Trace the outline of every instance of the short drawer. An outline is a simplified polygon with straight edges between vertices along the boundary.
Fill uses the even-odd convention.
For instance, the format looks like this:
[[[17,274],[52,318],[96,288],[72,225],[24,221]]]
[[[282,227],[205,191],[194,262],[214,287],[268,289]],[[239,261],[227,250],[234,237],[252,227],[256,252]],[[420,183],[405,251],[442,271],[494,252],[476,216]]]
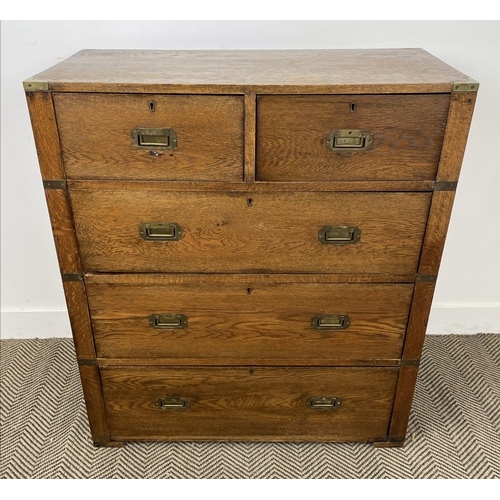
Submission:
[[[243,98],[239,96],[213,96],[105,94],[54,94],[54,101],[66,173],[69,179],[196,180],[229,181],[243,181]]]
[[[258,101],[257,144],[257,179],[263,181],[342,181],[365,180],[434,180],[441,149],[450,99],[448,94],[423,95],[369,95],[295,96],[259,96]]]
[[[143,188],[129,187],[117,190],[73,190],[71,196],[84,271],[121,272],[273,272],[376,273],[409,274],[416,272],[431,197],[430,193],[255,193],[248,195],[236,193],[171,192],[151,186]]]
[[[315,441],[375,441],[387,436],[398,372],[397,368],[214,368],[145,368],[104,367],[100,369],[110,438],[117,440],[158,440],[225,439],[288,441],[310,440]]]
[[[108,282],[87,282],[87,291],[98,358],[134,358],[171,360],[186,364],[193,360],[197,363],[272,364],[303,363],[320,365],[351,364],[366,364],[374,360],[396,360],[400,357],[413,290],[413,284],[260,283],[254,282],[223,282],[221,278],[214,277],[213,282],[202,276],[183,283],[181,277],[134,276],[109,276]]]

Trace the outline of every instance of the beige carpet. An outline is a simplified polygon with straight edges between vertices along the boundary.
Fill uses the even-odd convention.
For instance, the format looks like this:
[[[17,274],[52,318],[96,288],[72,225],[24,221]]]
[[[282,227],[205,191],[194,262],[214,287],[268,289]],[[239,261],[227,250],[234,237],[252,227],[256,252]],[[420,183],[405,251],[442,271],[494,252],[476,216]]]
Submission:
[[[91,442],[72,342],[66,339],[1,340],[1,478],[500,478],[500,335],[477,335],[473,336],[429,336],[426,341],[408,433],[409,438],[404,449],[375,449],[368,444],[294,443],[227,443],[205,442],[183,443],[131,443],[122,448],[94,448]]]

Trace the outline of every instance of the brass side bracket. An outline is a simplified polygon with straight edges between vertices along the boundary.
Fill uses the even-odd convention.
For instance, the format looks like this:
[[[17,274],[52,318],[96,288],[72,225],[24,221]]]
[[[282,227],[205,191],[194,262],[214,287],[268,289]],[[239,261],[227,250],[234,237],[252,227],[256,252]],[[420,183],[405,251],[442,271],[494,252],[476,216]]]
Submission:
[[[434,183],[434,190],[437,191],[456,191],[458,181],[439,181]]]
[[[479,88],[479,83],[475,81],[471,80],[467,82],[457,82],[453,83],[453,92],[477,92]]]
[[[49,90],[49,86],[48,82],[37,81],[33,80],[25,80],[27,81],[23,81],[23,86],[25,91],[47,91]]]
[[[419,366],[420,360],[401,360],[400,365],[401,366]]]
[[[97,363],[95,359],[77,359],[78,365],[87,366],[92,366],[97,365]]]
[[[43,185],[45,189],[59,189],[66,190],[67,188],[67,184],[65,180],[43,180]]]
[[[416,275],[415,281],[416,283],[429,282],[436,282],[437,278],[437,276],[435,275]]]
[[[83,282],[83,274],[79,273],[62,273],[61,275],[63,283],[65,281],[76,281]]]

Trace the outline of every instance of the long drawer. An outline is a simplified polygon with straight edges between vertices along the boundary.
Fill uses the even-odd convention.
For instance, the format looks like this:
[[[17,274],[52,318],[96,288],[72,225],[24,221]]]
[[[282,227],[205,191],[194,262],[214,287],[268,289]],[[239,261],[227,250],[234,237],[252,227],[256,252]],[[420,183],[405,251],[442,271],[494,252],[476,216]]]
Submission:
[[[257,158],[257,179],[262,181],[403,180],[434,180],[441,150],[450,99],[449,94],[422,95],[262,96],[258,97]]]
[[[71,196],[83,267],[85,271],[120,272],[211,272],[370,273],[409,274],[416,272],[431,197],[431,193],[340,193],[336,192],[258,193],[170,192],[166,190],[143,190],[137,188],[98,190],[92,189],[72,190]]]
[[[387,436],[398,372],[398,368],[272,368],[264,367],[240,368],[144,368],[102,367],[100,370],[110,438],[117,440],[185,440],[194,439],[227,440],[249,440],[376,441]]]
[[[413,284],[343,284],[321,283],[237,283],[211,282],[165,283],[160,278],[135,276],[108,283],[87,283],[87,288],[97,355],[101,358],[163,359],[172,362],[221,363],[247,363],[284,364],[288,361],[325,365],[369,363],[381,359],[394,360],[400,357],[413,290]]]
[[[199,180],[228,181],[243,181],[243,98],[239,96],[217,96],[122,94],[70,94],[54,94],[54,101],[65,168],[68,179]]]

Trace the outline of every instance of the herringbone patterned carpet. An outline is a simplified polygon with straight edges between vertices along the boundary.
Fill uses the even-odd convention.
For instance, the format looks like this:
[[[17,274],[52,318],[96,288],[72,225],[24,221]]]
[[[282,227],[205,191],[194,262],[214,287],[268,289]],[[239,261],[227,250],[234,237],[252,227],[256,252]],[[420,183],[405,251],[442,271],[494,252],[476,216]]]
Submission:
[[[404,449],[375,449],[368,444],[288,443],[131,443],[122,448],[94,448],[90,439],[72,342],[68,339],[1,340],[1,478],[500,478],[500,335],[477,335],[473,336],[427,336],[408,433],[409,439]]]

